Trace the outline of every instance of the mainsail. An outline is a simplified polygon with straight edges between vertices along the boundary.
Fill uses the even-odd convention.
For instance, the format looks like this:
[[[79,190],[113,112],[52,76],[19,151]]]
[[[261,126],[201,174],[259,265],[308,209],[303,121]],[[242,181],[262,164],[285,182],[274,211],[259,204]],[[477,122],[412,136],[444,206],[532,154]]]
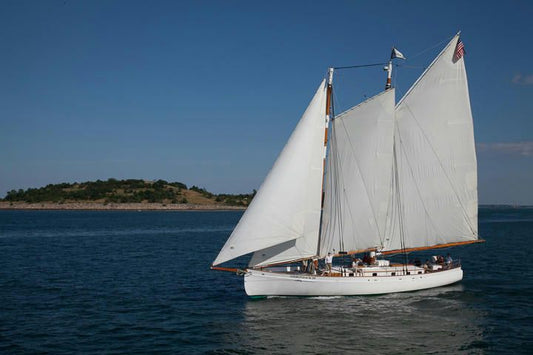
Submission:
[[[245,254],[300,239],[298,254],[315,255],[319,229],[323,167],[324,134],[325,128],[326,85],[324,79],[291,136],[253,200],[212,265],[219,264]]]
[[[397,179],[395,195],[397,223],[385,245],[385,250],[408,248],[477,240],[477,168],[472,118],[469,98],[464,57],[457,60],[454,55],[459,37],[456,35],[396,106],[395,144]],[[404,237],[400,236],[400,231],[404,232]]]

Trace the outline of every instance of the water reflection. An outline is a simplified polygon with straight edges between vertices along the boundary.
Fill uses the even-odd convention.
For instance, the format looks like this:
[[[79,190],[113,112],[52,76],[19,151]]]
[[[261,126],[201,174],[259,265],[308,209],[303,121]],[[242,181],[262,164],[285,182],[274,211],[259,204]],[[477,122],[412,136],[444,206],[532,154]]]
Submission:
[[[456,353],[460,352],[471,353],[481,352],[483,346],[482,331],[479,325],[483,314],[469,306],[463,299],[465,295],[462,284],[458,284],[445,287],[415,292],[366,297],[272,298],[260,300],[248,300],[244,312],[245,316],[242,326],[244,338],[240,340],[246,351],[277,353],[334,353],[351,352],[380,353],[414,353]]]

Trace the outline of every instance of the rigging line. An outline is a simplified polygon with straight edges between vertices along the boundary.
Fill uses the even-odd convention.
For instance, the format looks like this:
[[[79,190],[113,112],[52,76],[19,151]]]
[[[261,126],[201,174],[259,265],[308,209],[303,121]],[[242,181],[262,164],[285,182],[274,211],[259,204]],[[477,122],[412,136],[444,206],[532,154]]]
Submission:
[[[395,67],[399,67],[413,69],[424,69],[424,70],[428,67],[424,66],[417,66],[401,64],[394,64]]]
[[[345,249],[344,244],[345,246],[344,229],[345,229],[344,224],[343,212],[342,208],[341,199],[336,199],[336,210],[338,213],[339,227],[339,251],[344,251]],[[341,161],[339,157],[339,150],[337,147],[336,170],[336,178],[335,180],[337,185],[336,190],[342,189],[342,191],[335,196],[345,196],[344,194],[345,190],[345,186],[344,181],[340,181],[343,175],[342,172],[342,168]]]
[[[395,168],[394,171],[395,177],[396,191],[396,195],[398,210],[398,218],[400,241],[400,245],[404,258],[404,267],[405,275],[407,275],[408,263],[405,241],[405,233],[403,215],[403,202],[401,198],[401,193],[399,179],[399,174],[397,166],[397,155],[396,146],[393,146],[393,152],[394,160],[393,164]]]
[[[390,166],[391,171],[389,185],[389,192],[388,194],[389,198],[387,206],[386,219],[386,224],[384,227],[383,235],[383,239],[380,240],[382,250],[385,246],[384,242],[387,238],[385,237],[389,236],[389,245],[391,245],[393,235],[394,237],[395,225],[394,221],[395,219],[395,212],[394,208],[396,205],[394,200],[395,180],[393,172],[395,172],[395,168],[394,164]],[[393,153],[396,145],[395,141],[394,132],[393,135]],[[393,159],[396,159],[394,155],[393,155]],[[393,125],[396,126],[396,124]]]
[[[331,124],[329,143],[327,166],[327,170],[325,178],[325,189],[324,187],[325,198],[324,205],[322,209],[322,230],[317,249],[317,255],[321,256],[321,251],[325,246],[327,251],[331,247],[325,243],[329,241],[329,239],[324,237],[332,234],[331,230],[334,230],[336,225],[335,215],[330,211],[328,212],[328,206],[332,206],[332,196],[334,195],[333,182],[333,167],[335,156],[334,125],[332,120]]]
[[[452,191],[461,207],[463,215],[473,235],[475,235],[474,230],[467,212],[462,200],[460,198],[448,173],[444,167],[441,159],[440,158],[431,142],[427,136],[426,133],[416,118],[414,114],[407,103],[403,104],[407,109],[411,115],[411,116],[422,133],[424,138],[429,146],[430,146],[431,150],[436,158],[442,171],[443,171],[446,178]]]
[[[333,69],[338,70],[346,69],[359,68],[369,67],[385,65],[388,63],[386,62],[382,62],[384,63],[377,63],[361,65],[345,66],[337,67],[333,67]]]
[[[322,215],[321,226],[322,230],[317,248],[317,256],[321,256],[321,249],[323,249],[326,241],[329,241],[324,237],[331,234],[330,230],[335,228],[335,224],[334,215],[333,217],[330,211],[328,215],[328,206],[330,206],[333,193],[332,184],[332,167],[334,155],[334,146],[332,142],[333,132],[330,132],[330,146],[328,150],[327,170],[328,172],[325,178],[326,182],[324,190],[325,194],[325,198]]]
[[[396,69],[395,74],[393,77],[394,82],[393,83],[393,87],[395,90],[396,91],[394,96],[396,99],[396,93],[399,93],[400,91],[400,90],[397,84],[398,82],[399,73],[402,71]]]
[[[351,107],[351,96],[347,96],[343,94],[342,90],[336,91],[334,96],[332,102],[334,102],[338,111],[340,116],[344,111],[346,111],[345,107]],[[353,80],[348,80],[345,75],[345,72],[337,71],[335,79],[337,84],[336,85],[337,88],[346,86],[346,85]],[[333,119],[336,117],[332,117],[332,121]]]
[[[343,168],[341,164],[340,153],[338,146],[338,139],[335,139],[335,150],[334,171],[335,175],[334,182],[334,188],[336,192],[335,196],[341,197],[345,197],[345,185],[342,179],[343,175]],[[344,220],[343,216],[341,198],[337,198],[334,200],[335,204],[335,212],[337,221],[338,229],[338,238],[339,248],[344,252]],[[335,129],[335,136],[337,136],[337,132],[336,128]],[[348,212],[351,214],[349,207],[348,208]],[[335,122],[335,127],[336,127],[337,123]]]
[[[335,89],[336,88],[332,88],[332,97],[333,108],[337,107],[341,107],[340,96]],[[335,87],[341,87],[344,83],[342,75],[339,73],[335,73],[335,83],[336,83]],[[332,115],[330,119],[330,121],[332,121],[336,118]],[[334,92],[335,94],[334,96],[333,94]]]
[[[340,238],[339,239],[339,251],[343,251],[345,250],[344,246],[343,229],[344,229],[343,224],[342,214],[338,213],[338,217],[337,218],[338,220],[340,233],[339,234]],[[341,169],[341,168],[339,164],[340,161],[338,157],[339,151],[337,147],[337,139],[335,139],[335,160],[334,160],[336,168],[335,171],[336,176],[335,178],[336,188],[334,189],[338,190],[338,173]],[[340,201],[337,198],[335,201],[336,205],[335,207],[336,211],[341,211]],[[333,123],[332,122],[332,130],[336,125],[337,124]],[[334,112],[332,112],[334,118]],[[339,194],[335,194],[336,197]]]
[[[412,59],[417,57],[423,54],[428,51],[433,49],[441,45],[441,44],[451,40],[451,39],[456,36],[454,35],[446,38],[434,45],[429,47],[414,55],[409,57],[409,59]]]
[[[450,42],[439,54],[424,71],[422,74],[408,90],[403,96],[396,104],[396,107],[399,107],[405,99],[409,96],[412,91],[416,89],[418,85],[423,79],[429,71],[440,59],[449,47],[451,46],[452,42]]]
[[[335,117],[335,105],[334,103],[336,99],[337,101],[336,92],[332,86],[331,93],[331,108],[330,121],[333,121]]]
[[[390,191],[391,191],[389,203],[390,215],[390,219],[388,222],[389,237],[390,237],[388,245],[390,246],[394,245],[395,241],[394,237],[397,235],[399,236],[399,220],[399,210],[397,198],[395,194],[395,174],[391,173],[391,180]],[[392,165],[390,169],[395,169]]]
[[[335,148],[334,149],[334,158],[332,161],[332,189],[336,192],[331,196],[341,196],[341,187],[343,191],[344,189],[342,184],[339,180],[339,176],[342,176],[342,167],[340,166],[339,151],[337,144],[338,139],[333,139]],[[337,229],[338,227],[339,246],[341,252],[344,248],[344,241],[343,237],[344,233],[343,219],[342,217],[340,200],[337,198],[333,200],[334,204],[335,218]],[[332,126],[335,138],[336,136],[336,120]]]

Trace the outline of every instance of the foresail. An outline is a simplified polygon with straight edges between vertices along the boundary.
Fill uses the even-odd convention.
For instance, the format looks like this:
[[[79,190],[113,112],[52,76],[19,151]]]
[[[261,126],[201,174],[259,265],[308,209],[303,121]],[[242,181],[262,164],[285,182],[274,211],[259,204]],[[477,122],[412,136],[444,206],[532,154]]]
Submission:
[[[321,189],[323,170],[323,146],[325,122],[326,86],[324,80],[317,91],[308,107],[252,202],[217,257],[212,265],[216,265],[254,251],[261,250],[299,238],[310,241],[303,244],[315,244],[311,253],[315,254],[319,228]]]
[[[394,196],[396,200],[393,216],[395,223],[390,223],[389,238],[385,246],[385,250],[436,245],[477,239],[477,171],[472,119],[464,60],[453,58],[459,37],[455,36],[432,64],[396,106],[395,149],[397,172],[396,190]],[[398,232],[403,229],[403,238]]]
[[[385,229],[391,189],[391,179],[393,155],[393,135],[395,98],[394,88],[373,97],[336,117],[332,124],[330,144],[326,172],[325,197],[322,231],[320,241],[320,255],[324,257],[328,252],[351,251],[375,247],[380,247],[385,236]]]

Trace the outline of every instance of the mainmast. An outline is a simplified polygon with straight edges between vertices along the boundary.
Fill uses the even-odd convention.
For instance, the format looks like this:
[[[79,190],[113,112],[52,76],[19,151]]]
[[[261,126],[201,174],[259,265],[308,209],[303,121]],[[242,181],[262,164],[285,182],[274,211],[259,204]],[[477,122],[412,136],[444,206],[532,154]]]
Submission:
[[[387,90],[391,89],[391,85],[392,69],[392,56],[387,66],[383,67],[385,68],[383,69],[387,71],[387,79],[386,83],[385,90]]]
[[[391,89],[391,82],[393,65],[392,64],[392,60],[395,58],[403,59],[404,60],[406,59],[403,54],[394,47],[392,47],[392,51],[391,54],[390,59],[387,66],[384,67],[384,70],[387,71],[387,80],[385,88],[385,90],[387,90]]]

